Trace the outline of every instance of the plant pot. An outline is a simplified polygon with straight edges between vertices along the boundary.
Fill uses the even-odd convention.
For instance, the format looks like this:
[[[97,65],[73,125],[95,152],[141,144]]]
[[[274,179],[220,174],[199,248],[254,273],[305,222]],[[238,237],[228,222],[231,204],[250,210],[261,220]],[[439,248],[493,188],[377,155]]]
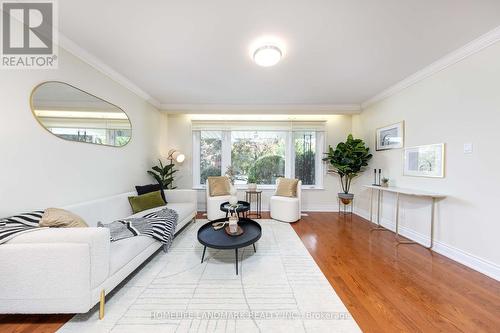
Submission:
[[[338,196],[341,201],[344,205],[349,205],[352,201],[354,197],[354,194],[348,193],[338,193]]]
[[[384,183],[383,181],[381,184],[381,187],[385,187],[385,188],[389,186],[389,183],[387,182]]]
[[[255,183],[251,183],[247,184],[248,186],[248,190],[251,191],[256,191],[257,189],[257,184]]]

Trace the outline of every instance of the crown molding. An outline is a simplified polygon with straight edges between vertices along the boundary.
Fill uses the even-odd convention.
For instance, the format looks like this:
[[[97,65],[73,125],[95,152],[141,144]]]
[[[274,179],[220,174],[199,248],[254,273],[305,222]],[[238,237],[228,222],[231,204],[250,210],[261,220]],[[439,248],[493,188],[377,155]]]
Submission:
[[[59,31],[59,46],[63,48],[86,63],[126,88],[157,108],[160,108],[161,103],[124,76],[106,64],[98,58],[61,33]]]
[[[245,112],[249,114],[261,114],[271,112],[278,114],[313,114],[324,115],[333,114],[357,114],[361,112],[361,106],[357,104],[334,105],[326,104],[161,104],[160,110],[171,114],[188,113],[195,113],[220,114],[238,112]]]
[[[384,90],[361,104],[361,108],[364,109],[380,101],[392,96],[413,85],[449,67],[486,48],[500,41],[500,26],[499,26],[460,48],[450,53],[419,71],[413,74],[394,85]]]

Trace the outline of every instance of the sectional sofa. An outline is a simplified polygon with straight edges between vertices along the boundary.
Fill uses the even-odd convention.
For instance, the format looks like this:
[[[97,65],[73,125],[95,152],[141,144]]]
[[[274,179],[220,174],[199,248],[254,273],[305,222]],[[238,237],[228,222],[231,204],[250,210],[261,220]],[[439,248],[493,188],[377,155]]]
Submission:
[[[108,223],[121,218],[139,216],[165,207],[160,207],[133,215],[127,198],[137,193],[131,192],[66,207],[61,207],[80,216],[89,224],[90,228],[50,228],[22,234],[5,244],[0,245],[0,313],[86,313],[95,305],[100,302],[100,319],[104,314],[104,296],[111,291],[148,258],[162,247],[161,243],[147,236],[138,236],[110,243],[110,236],[108,228],[96,228],[97,222]],[[167,207],[176,210],[179,216],[176,233],[196,218],[196,192],[192,190],[166,190]]]

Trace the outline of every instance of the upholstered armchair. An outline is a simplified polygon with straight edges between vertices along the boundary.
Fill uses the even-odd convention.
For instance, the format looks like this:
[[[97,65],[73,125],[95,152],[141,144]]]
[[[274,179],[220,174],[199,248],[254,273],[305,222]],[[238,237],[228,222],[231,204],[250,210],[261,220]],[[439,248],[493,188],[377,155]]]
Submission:
[[[270,199],[270,212],[271,218],[279,221],[286,222],[290,223],[298,221],[301,217],[301,188],[302,182],[298,180],[296,187],[296,196],[294,197],[277,195],[280,193],[275,193]],[[277,189],[282,178],[276,180]]]
[[[210,190],[210,183],[207,178],[206,185],[206,194],[207,216],[207,220],[213,220],[221,218],[225,218],[226,214],[220,210],[220,205],[224,202],[228,202],[230,197],[229,193],[226,195],[216,195],[212,196],[211,193],[214,192]],[[230,189],[230,182],[227,177],[227,188]]]

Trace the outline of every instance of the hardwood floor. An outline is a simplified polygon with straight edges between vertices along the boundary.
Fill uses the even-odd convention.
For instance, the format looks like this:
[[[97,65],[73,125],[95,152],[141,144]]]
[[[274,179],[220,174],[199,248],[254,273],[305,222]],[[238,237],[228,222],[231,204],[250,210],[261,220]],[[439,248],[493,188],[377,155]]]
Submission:
[[[321,269],[364,332],[500,332],[500,283],[436,253],[417,245],[396,245],[393,233],[385,231],[369,231],[374,226],[359,216],[343,216],[336,213],[312,213],[293,225],[293,227]]]
[[[0,315],[0,332],[5,333],[50,333],[55,332],[69,320],[71,319],[73,315],[67,314],[52,315]]]
[[[500,283],[451,260],[417,245],[404,245],[396,246],[393,233],[376,231],[370,232],[372,225],[359,216],[343,216],[336,213],[310,213],[299,222],[291,224],[321,269],[364,332],[500,332]],[[42,333],[54,332],[72,317],[70,315],[0,315],[0,332],[27,332]],[[197,218],[206,218],[200,213]],[[263,218],[270,218],[265,212]]]

